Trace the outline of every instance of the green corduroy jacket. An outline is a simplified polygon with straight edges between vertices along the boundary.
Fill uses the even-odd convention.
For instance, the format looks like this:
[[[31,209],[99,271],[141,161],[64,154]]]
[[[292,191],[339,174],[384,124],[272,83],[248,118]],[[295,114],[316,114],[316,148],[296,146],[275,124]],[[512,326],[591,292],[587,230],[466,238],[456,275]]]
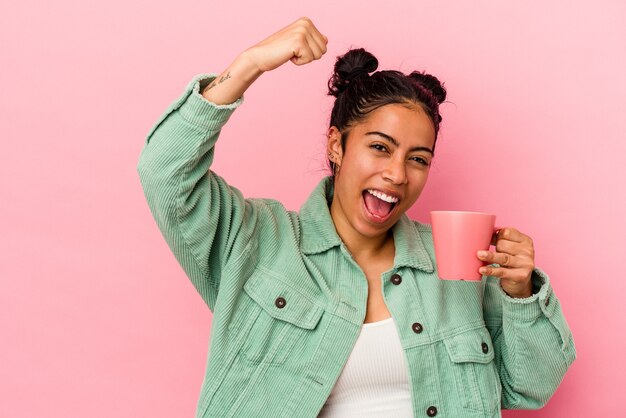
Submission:
[[[325,403],[353,348],[366,314],[367,279],[337,234],[328,209],[334,186],[329,177],[322,180],[298,213],[286,210],[280,202],[267,199],[248,199],[209,169],[214,157],[214,145],[225,123],[244,97],[229,105],[214,105],[199,95],[200,82],[209,82],[216,74],[196,76],[150,131],[139,160],[138,171],[149,207],[169,247],[213,314],[208,362],[195,417],[315,417]],[[482,281],[446,281],[438,279],[430,226],[413,221],[404,215],[393,228],[396,252],[393,267],[381,276],[384,299],[394,319],[408,365],[414,417],[499,417],[501,408],[541,408],[553,394],[576,355],[571,333],[546,274],[536,268],[532,279],[538,291],[527,299],[508,298],[494,277],[484,277]],[[397,273],[402,281],[389,279]]]

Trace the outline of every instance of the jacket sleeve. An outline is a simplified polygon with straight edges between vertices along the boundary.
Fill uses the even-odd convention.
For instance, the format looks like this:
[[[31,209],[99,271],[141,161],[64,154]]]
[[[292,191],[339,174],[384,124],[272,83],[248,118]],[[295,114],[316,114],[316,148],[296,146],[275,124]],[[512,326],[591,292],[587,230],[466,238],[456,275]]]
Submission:
[[[183,95],[167,109],[149,133],[140,156],[137,168],[145,196],[156,223],[174,255],[206,303],[213,310],[220,285],[222,268],[232,256],[244,252],[247,242],[246,235],[250,233],[254,211],[236,188],[230,187],[225,181],[210,170],[214,155],[214,145],[223,126],[233,112],[243,101],[243,96],[229,105],[216,105],[203,98],[200,93],[200,83],[205,84],[215,78],[216,74],[196,76],[187,87]]]
[[[502,385],[502,409],[536,409],[544,406],[556,390],[568,368],[577,356],[571,332],[566,322],[558,300],[551,287],[548,276],[537,267],[533,273],[533,287],[540,289],[530,297],[519,299],[509,297],[502,289],[496,277],[486,277],[484,299],[484,314],[486,326],[490,333],[494,344],[496,365]]]

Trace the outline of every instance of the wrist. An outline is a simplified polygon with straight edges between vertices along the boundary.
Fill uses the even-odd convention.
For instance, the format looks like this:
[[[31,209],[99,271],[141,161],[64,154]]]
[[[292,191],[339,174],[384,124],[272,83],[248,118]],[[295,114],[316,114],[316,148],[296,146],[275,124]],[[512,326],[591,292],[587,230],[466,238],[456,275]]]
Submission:
[[[503,289],[506,295],[512,298],[517,299],[527,298],[532,296],[532,292],[525,292],[515,293],[509,292]]]
[[[235,58],[230,68],[237,72],[244,81],[250,83],[254,82],[258,77],[264,73],[252,58],[248,49]]]
[[[513,287],[509,286],[505,287],[501,285],[502,290],[511,298],[527,298],[533,296],[533,290],[532,281],[530,280],[523,285]]]

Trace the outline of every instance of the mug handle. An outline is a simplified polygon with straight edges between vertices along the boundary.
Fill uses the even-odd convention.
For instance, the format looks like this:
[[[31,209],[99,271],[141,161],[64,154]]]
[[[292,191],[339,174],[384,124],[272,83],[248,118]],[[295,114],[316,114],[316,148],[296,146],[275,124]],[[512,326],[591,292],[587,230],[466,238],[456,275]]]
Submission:
[[[498,232],[504,227],[501,226],[494,226],[494,233],[492,237],[492,239],[490,245],[495,246],[496,244],[496,240]]]

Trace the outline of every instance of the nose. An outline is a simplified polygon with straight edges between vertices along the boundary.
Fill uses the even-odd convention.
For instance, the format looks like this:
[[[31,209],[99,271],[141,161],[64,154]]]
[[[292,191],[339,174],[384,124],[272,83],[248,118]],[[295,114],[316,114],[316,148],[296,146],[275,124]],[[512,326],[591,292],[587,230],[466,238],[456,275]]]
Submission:
[[[405,184],[407,180],[406,169],[405,163],[403,159],[397,158],[390,158],[382,174],[384,179],[394,184]]]

